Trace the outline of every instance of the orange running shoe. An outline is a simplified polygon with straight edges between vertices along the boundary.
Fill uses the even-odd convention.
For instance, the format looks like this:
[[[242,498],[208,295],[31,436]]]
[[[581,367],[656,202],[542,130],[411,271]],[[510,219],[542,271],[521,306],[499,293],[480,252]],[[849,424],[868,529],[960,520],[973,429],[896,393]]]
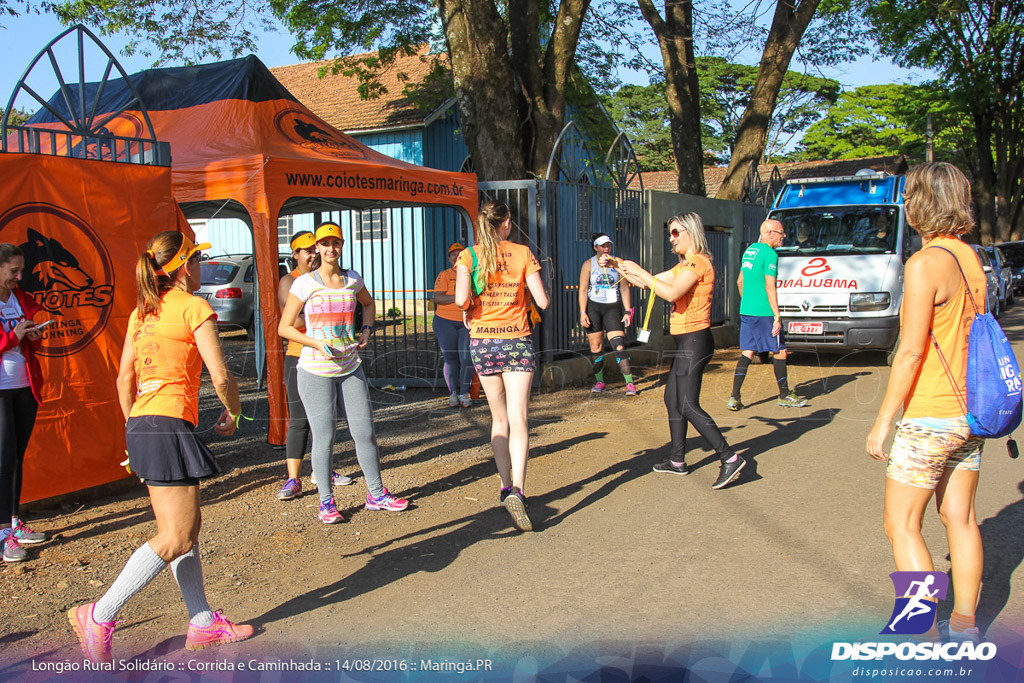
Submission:
[[[206,627],[197,627],[190,623],[187,634],[185,648],[193,651],[203,649],[207,647],[246,640],[254,634],[254,627],[246,625],[237,625],[225,619],[220,611],[215,611],[213,623]]]
[[[117,622],[97,622],[93,617],[95,603],[89,603],[78,607],[72,608],[68,611],[68,618],[79,640],[81,649],[85,657],[95,663],[112,663],[111,647],[112,635]]]

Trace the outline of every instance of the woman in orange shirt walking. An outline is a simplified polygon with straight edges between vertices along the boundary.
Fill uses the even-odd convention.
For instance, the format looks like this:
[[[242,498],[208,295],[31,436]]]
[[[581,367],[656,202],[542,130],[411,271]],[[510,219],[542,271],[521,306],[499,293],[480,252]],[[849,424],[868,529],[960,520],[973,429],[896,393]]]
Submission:
[[[501,482],[500,500],[510,514],[516,528],[521,531],[532,531],[533,525],[528,512],[524,490],[529,447],[528,426],[529,395],[535,369],[534,352],[529,324],[529,307],[526,301],[527,289],[538,309],[546,309],[549,302],[540,274],[540,265],[529,248],[507,241],[511,230],[511,216],[508,206],[501,202],[489,201],[482,205],[477,219],[476,246],[462,251],[458,258],[455,304],[464,309],[473,304],[466,317],[470,324],[470,347],[475,369],[479,376],[492,416],[491,442]]]
[[[158,533],[137,549],[101,600],[70,609],[68,615],[86,657],[95,662],[111,662],[111,639],[118,610],[169,564],[185,600],[190,619],[184,647],[191,650],[247,639],[253,635],[253,627],[234,624],[210,609],[206,599],[198,543],[201,525],[199,480],[221,472],[211,452],[193,432],[198,421],[198,394],[204,362],[223,407],[213,431],[231,437],[242,414],[237,386],[223,359],[214,312],[205,300],[192,294],[200,285],[200,251],[210,244],[195,245],[181,233],[169,231],[155,235],[137,263],[138,306],[130,315],[117,382],[119,397],[126,422],[126,440],[131,468],[147,485]]]
[[[719,476],[711,487],[719,490],[736,479],[747,463],[727,442],[714,420],[701,407],[699,401],[704,369],[714,353],[714,340],[710,328],[710,314],[715,275],[702,221],[699,215],[693,212],[674,216],[668,223],[670,245],[680,261],[671,270],[653,275],[632,261],[618,261],[616,267],[625,279],[631,283],[652,291],[656,295],[673,304],[670,320],[670,330],[676,345],[665,393],[672,445],[669,460],[654,466],[654,471],[682,475],[690,474],[685,460],[687,427],[690,422],[713,448],[721,461]]]
[[[949,639],[978,641],[981,635],[974,622],[983,568],[982,540],[975,516],[974,499],[978,483],[983,439],[971,435],[959,396],[966,396],[967,340],[975,308],[984,313],[986,285],[984,272],[973,249],[959,238],[973,228],[970,184],[961,171],[948,163],[924,163],[911,168],[906,176],[904,198],[907,221],[922,237],[923,248],[906,262],[900,338],[885,396],[866,444],[868,455],[877,460],[885,460],[884,443],[897,412],[903,410],[888,457],[884,497],[884,530],[891,543],[897,571],[935,571],[932,559],[921,532],[922,518],[934,493],[949,545],[954,601],[951,619],[937,627]]]
[[[444,376],[449,392],[449,406],[455,407],[460,405],[466,409],[472,406],[470,391],[473,375],[473,367],[469,347],[469,331],[463,321],[462,311],[455,303],[456,268],[455,264],[459,255],[464,249],[463,245],[457,242],[449,247],[447,256],[451,267],[438,274],[434,287],[434,296],[436,308],[433,320],[433,330],[444,359]]]

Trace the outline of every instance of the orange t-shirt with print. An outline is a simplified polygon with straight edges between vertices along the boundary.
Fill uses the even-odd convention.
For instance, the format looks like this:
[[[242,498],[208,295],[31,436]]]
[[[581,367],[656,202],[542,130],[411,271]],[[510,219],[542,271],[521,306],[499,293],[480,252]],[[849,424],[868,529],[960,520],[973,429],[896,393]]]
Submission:
[[[435,294],[439,293],[451,296],[455,295],[456,272],[454,268],[450,268],[443,271],[438,275],[434,286]],[[442,304],[436,306],[435,315],[447,320],[461,322],[462,320],[462,311],[454,302],[450,304]]]
[[[689,291],[673,303],[673,307],[670,317],[670,333],[674,335],[698,331],[710,327],[711,306],[715,275],[713,266],[709,258],[703,254],[695,253],[686,255],[682,261],[672,268],[673,277],[679,277],[683,272],[692,271],[697,277],[697,281]]]
[[[475,298],[475,303],[470,312],[471,320],[470,338],[486,338],[509,339],[530,336],[530,330],[528,322],[529,308],[526,302],[526,277],[541,270],[536,258],[528,247],[503,240],[498,246],[497,269],[481,295]],[[457,265],[464,265],[472,276],[473,259],[472,252],[476,251],[479,262],[480,246],[465,250],[458,256]]]
[[[131,313],[128,326],[135,355],[135,367],[137,386],[137,395],[129,417],[157,415],[183,419],[195,426],[198,420],[198,397],[201,378],[202,362],[194,337],[195,331],[207,320],[216,318],[216,314],[205,299],[177,289],[171,289],[163,295],[159,312],[139,321],[137,308]]]

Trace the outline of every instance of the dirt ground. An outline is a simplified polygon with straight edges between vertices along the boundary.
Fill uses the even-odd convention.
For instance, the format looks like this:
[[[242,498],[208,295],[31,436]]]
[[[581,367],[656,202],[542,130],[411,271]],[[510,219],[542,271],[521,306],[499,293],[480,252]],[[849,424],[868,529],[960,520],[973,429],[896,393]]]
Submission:
[[[881,353],[793,357],[790,381],[811,403],[802,410],[775,406],[771,367],[752,366],[744,391],[745,411],[732,414],[725,409],[737,350],[718,351],[706,375],[701,401],[749,464],[738,483],[718,492],[709,488],[719,469],[705,442],[691,430],[690,477],[654,474],[650,467],[667,456],[668,431],[663,402],[664,367],[640,368],[639,397],[628,399],[615,378],[604,396],[577,386],[535,395],[531,405],[531,460],[526,489],[538,531],[515,533],[498,501],[498,484],[488,442],[490,419],[484,400],[469,410],[450,409],[440,391],[372,392],[386,487],[414,503],[405,513],[369,512],[361,507],[366,492],[347,433],[339,428],[334,469],[357,478],[354,485],[335,490],[346,523],[329,527],[319,523],[305,464],[305,496],[287,503],[275,499],[284,478],[283,453],[265,444],[266,409],[252,379],[252,355],[240,337],[224,341],[235,371],[243,375],[245,411],[258,417],[229,440],[205,434],[226,473],[204,485],[202,552],[209,602],[233,620],[257,625],[257,637],[201,656],[266,658],[284,653],[327,659],[358,652],[388,657],[503,655],[517,671],[588,647],[655,648],[660,651],[709,639],[802,636],[833,639],[877,634],[892,607],[892,558],[880,525],[883,466],[864,455],[864,441],[889,375]],[[55,535],[50,542],[30,549],[32,561],[0,569],[0,678],[36,680],[33,661],[81,659],[64,611],[101,596],[134,550],[156,530],[143,488],[136,484],[116,495],[30,511],[30,525]],[[1020,462],[1007,458],[1001,441],[989,444],[977,506],[986,548],[986,581],[979,617],[990,638],[1018,636],[1024,631],[1024,600],[1010,586],[1024,578],[1024,485]],[[182,661],[187,612],[167,571],[125,606],[113,643],[117,657]],[[939,571],[950,568],[940,524],[931,514],[924,526]],[[201,426],[210,427],[220,409],[207,387],[201,398]],[[1008,328],[1023,329],[1024,317],[1018,309],[1003,319]]]

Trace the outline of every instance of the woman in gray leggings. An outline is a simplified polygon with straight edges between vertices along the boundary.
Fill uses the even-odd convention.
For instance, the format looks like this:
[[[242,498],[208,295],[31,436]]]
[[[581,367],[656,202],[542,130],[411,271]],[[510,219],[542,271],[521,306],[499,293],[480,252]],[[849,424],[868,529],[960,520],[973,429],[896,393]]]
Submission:
[[[358,350],[366,347],[373,328],[371,324],[363,325],[357,338],[354,328],[356,304],[363,306],[363,321],[374,321],[375,303],[358,273],[340,268],[339,262],[344,241],[340,226],[329,222],[318,226],[315,236],[321,263],[319,268],[296,278],[289,292],[279,327],[279,335],[303,345],[298,364],[298,389],[312,433],[312,463],[320,500],[318,518],[327,525],[343,521],[334,499],[331,484],[331,466],[338,404],[344,405],[348,424],[368,490],[365,507],[370,510],[405,510],[409,502],[391,495],[381,482],[378,447],[375,436],[367,380],[362,370]],[[294,326],[300,310],[304,316],[306,327],[305,334]]]

